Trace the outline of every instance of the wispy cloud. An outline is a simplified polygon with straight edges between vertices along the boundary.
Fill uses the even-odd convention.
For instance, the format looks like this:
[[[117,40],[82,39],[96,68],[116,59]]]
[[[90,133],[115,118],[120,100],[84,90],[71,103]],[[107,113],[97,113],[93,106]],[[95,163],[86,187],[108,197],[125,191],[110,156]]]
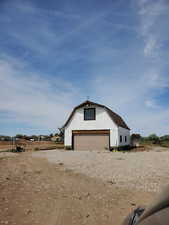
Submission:
[[[18,121],[21,123],[26,123],[28,127],[31,125],[34,127],[39,127],[39,130],[46,128],[47,129],[57,129],[57,127],[62,125],[72,107],[75,103],[79,92],[78,87],[74,88],[71,83],[60,78],[53,78],[49,80],[43,78],[42,74],[28,72],[23,62],[17,62],[16,60],[8,59],[2,60],[1,58],[0,63],[0,88],[1,92],[0,99],[1,104],[0,107],[0,112],[6,112],[8,119],[11,118],[14,122]],[[5,118],[1,117],[0,121]]]
[[[152,99],[148,99],[146,100],[145,101],[145,105],[148,107],[153,108],[157,108],[158,106],[154,100]]]
[[[133,132],[139,132],[144,135],[149,134],[154,132],[160,135],[168,132],[168,128],[165,123],[169,123],[169,106],[165,107],[161,106],[161,102],[157,101],[157,97],[162,91],[163,93],[163,88],[161,84],[154,84],[154,79],[150,80],[145,76],[126,76],[123,73],[123,77],[117,75],[115,78],[112,74],[109,76],[104,75],[96,78],[93,82],[93,86],[95,89],[93,94],[96,99],[107,105],[120,114],[124,118],[131,128]]]
[[[55,55],[59,57],[61,51],[64,45],[70,42],[73,37],[77,37],[83,33],[87,32],[90,28],[92,26],[100,21],[107,15],[111,12],[111,10],[107,10],[90,16],[86,18],[86,16],[81,16],[78,14],[71,14],[67,12],[60,11],[54,10],[46,10],[41,8],[37,8],[33,3],[25,3],[23,6],[22,1],[16,1],[12,3],[11,2],[6,5],[4,12],[0,17],[3,22],[6,21],[6,29],[9,37],[13,39],[19,43],[31,53],[35,54],[39,57],[47,56],[45,54],[52,54],[52,51],[55,50]],[[21,23],[23,16],[25,20],[24,23]],[[7,10],[9,15],[6,17],[6,11]],[[10,15],[9,13],[10,8]]]
[[[138,13],[140,17],[140,21],[141,25],[140,33],[144,39],[145,44],[144,51],[145,56],[154,57],[158,57],[160,54],[159,50],[160,51],[169,34],[167,27],[169,16],[168,12],[169,8],[169,2],[165,0],[153,1],[154,0],[147,1],[149,0],[140,0],[138,3]]]

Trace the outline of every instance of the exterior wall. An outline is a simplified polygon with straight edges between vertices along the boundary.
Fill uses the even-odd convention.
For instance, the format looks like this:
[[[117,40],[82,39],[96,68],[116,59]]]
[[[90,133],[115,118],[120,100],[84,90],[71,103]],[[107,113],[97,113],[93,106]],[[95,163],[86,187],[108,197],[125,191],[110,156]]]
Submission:
[[[130,145],[130,130],[120,127],[118,127],[118,146],[121,146]],[[120,144],[120,134],[122,137],[122,141]],[[127,142],[125,142],[125,135],[127,138]]]
[[[117,126],[112,120],[107,113],[104,108],[96,106],[92,106],[96,108],[96,120],[84,120],[84,107],[77,109],[74,115],[71,120],[65,128],[65,134],[64,145],[67,146],[71,146],[72,144],[72,130],[92,130],[109,129],[110,131],[110,146],[117,146],[118,144],[118,128]]]

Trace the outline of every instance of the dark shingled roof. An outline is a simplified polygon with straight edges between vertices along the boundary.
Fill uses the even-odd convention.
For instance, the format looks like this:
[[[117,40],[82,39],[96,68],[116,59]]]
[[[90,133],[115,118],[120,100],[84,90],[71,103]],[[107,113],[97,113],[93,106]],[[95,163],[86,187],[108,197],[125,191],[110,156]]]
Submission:
[[[88,100],[84,102],[74,108],[68,119],[64,125],[63,128],[66,126],[67,126],[67,125],[73,116],[76,110],[87,105],[90,106],[90,105],[94,105],[104,108],[107,112],[111,118],[115,123],[117,126],[130,130],[130,129],[121,117],[117,114],[107,107],[103,105],[89,101]]]

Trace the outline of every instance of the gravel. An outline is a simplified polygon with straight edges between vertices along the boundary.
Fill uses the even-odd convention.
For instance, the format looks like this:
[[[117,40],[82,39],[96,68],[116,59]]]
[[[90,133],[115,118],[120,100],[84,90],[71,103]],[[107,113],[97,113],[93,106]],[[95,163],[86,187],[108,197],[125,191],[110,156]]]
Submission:
[[[135,152],[131,153],[111,152],[103,152],[75,151],[71,151],[54,150],[50,151],[32,152],[33,156],[46,158],[49,162],[58,164],[61,163],[64,168],[73,170],[76,172],[84,174],[88,176],[101,179],[113,185],[120,187],[132,188],[145,191],[152,192],[159,192],[162,187],[166,186],[169,182],[169,151],[157,152],[149,151],[151,152]]]

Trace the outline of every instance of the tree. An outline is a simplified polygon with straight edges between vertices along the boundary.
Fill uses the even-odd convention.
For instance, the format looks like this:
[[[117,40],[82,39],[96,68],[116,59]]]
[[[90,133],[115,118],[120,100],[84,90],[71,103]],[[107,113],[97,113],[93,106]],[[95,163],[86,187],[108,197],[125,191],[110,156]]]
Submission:
[[[159,142],[159,137],[155,134],[150,134],[147,138],[150,142],[151,140],[153,144],[158,144]]]
[[[58,128],[59,132],[59,135],[61,139],[61,141],[64,141],[64,128]]]
[[[160,141],[169,141],[169,135],[165,135],[160,137]]]
[[[135,133],[131,135],[131,140],[140,140],[141,139],[141,135],[139,134],[135,134]]]
[[[20,134],[18,134],[14,137],[17,138],[22,139],[24,135]]]
[[[0,137],[0,141],[11,141],[11,137],[9,136],[1,135]]]
[[[52,138],[53,136],[52,132],[49,136]]]

